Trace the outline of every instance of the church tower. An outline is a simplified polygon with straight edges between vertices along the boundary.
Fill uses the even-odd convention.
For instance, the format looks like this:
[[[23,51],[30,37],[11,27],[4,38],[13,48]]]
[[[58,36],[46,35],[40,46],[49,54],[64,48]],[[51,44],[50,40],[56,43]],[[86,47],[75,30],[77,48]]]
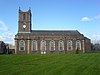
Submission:
[[[18,33],[30,33],[31,31],[31,10],[29,9],[28,11],[24,12],[22,10],[21,11],[19,7],[19,15],[18,28]]]

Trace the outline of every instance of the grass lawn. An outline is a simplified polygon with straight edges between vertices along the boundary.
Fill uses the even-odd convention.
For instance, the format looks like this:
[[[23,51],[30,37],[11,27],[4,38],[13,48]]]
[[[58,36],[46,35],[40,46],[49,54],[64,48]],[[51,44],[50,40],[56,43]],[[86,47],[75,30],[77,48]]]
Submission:
[[[30,54],[32,55],[0,55],[0,75],[100,75],[100,53],[89,53],[87,54],[60,54],[38,55]]]

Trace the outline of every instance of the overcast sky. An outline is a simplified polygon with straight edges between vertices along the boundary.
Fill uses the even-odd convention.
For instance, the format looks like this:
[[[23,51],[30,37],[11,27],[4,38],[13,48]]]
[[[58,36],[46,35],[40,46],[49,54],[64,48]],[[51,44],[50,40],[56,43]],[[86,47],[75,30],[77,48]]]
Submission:
[[[21,10],[26,11],[31,7],[32,15],[32,29],[35,30],[77,30],[79,31],[87,37],[93,40],[97,39],[96,40],[100,39],[100,0],[0,0],[0,40],[2,40],[8,43],[14,43],[14,35],[17,33],[18,29],[18,10],[20,6],[21,8]]]

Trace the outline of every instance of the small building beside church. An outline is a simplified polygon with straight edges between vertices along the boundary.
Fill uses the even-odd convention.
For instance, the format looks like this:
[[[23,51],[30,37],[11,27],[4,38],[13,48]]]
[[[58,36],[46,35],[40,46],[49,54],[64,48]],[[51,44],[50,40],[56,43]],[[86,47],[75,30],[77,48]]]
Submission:
[[[7,54],[8,52],[7,45],[8,44],[4,43],[4,41],[0,41],[0,54]]]
[[[61,54],[72,53],[76,53],[76,50],[79,50],[79,52],[84,53],[89,51],[90,49],[91,51],[91,40],[86,37],[77,30],[32,30],[32,22],[31,18],[32,18],[31,10],[29,9],[28,11],[24,12],[20,9],[19,10],[19,16],[18,27],[18,31],[16,35],[15,36],[15,54]]]

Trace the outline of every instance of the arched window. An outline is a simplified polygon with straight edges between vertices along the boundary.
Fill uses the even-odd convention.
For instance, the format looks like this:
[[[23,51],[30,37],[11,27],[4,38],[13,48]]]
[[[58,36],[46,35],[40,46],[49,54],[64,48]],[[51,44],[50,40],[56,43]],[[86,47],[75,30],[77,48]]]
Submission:
[[[32,51],[36,51],[37,49],[37,42],[38,41],[34,40],[32,42]]]
[[[68,40],[67,43],[67,50],[72,50],[73,49],[72,45],[72,41],[70,40]]]
[[[46,51],[46,42],[47,41],[43,40],[41,42],[41,51]]]
[[[24,12],[23,16],[23,20],[25,20],[26,16]]]
[[[23,40],[22,39],[19,43],[19,49],[20,51],[24,51],[25,49],[25,41]]]
[[[58,43],[58,48],[60,51],[64,50],[64,43],[61,39]]]
[[[76,42],[76,49],[82,50],[81,49],[81,42],[82,41],[78,40]]]
[[[51,52],[53,50],[55,50],[55,41],[51,40],[53,41],[50,41],[50,48]]]

